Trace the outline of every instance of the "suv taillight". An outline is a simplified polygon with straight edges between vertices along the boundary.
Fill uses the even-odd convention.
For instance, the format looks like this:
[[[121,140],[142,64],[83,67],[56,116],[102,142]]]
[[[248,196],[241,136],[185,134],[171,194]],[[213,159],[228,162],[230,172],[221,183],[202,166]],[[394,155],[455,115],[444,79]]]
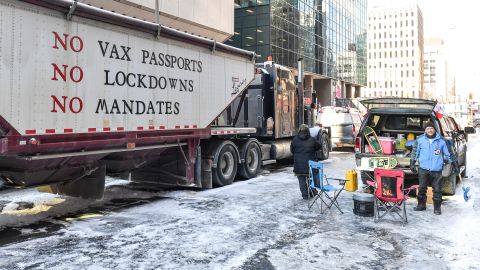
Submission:
[[[361,144],[361,138],[362,137],[358,136],[355,139],[355,152],[360,152]]]
[[[352,125],[352,134],[354,134],[356,129],[355,130],[355,125]]]

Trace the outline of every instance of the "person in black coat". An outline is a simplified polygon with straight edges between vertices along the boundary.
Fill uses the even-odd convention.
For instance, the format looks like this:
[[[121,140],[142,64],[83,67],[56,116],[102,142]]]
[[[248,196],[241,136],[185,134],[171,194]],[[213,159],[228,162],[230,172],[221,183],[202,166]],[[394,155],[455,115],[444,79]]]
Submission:
[[[309,129],[307,125],[301,125],[298,134],[294,138],[290,146],[290,150],[293,155],[294,159],[294,172],[298,179],[301,193],[303,199],[308,199],[307,189],[307,185],[306,180],[309,174],[309,160],[317,161],[316,153],[321,147],[320,143],[312,137],[310,135]]]

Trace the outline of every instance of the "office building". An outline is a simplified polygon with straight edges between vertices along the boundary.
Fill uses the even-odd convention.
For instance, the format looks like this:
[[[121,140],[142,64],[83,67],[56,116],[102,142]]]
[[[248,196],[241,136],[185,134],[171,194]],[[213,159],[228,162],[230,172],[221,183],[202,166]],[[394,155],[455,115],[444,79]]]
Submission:
[[[424,78],[423,61],[424,55],[423,16],[421,11],[417,5],[408,5],[406,6],[382,7],[376,7],[369,11],[368,18],[368,58],[367,62],[368,70],[368,84],[362,96],[369,97],[380,97],[385,96],[406,97],[419,98],[428,96],[424,92],[424,86],[423,82]]]
[[[447,62],[446,58],[445,53],[444,43],[442,39],[438,38],[429,38],[425,40],[424,65],[424,86],[425,96],[433,98],[443,103],[447,102],[449,94],[447,91],[448,87],[447,88],[448,83]]]
[[[255,51],[262,56],[258,61],[263,63],[270,55],[274,62],[295,69],[299,58],[303,59],[305,73],[304,84],[306,96],[316,95],[322,105],[331,105],[336,97],[350,98],[359,96],[361,87],[366,85],[366,42],[367,0],[361,0],[355,1],[349,0],[235,0],[235,19],[234,36],[227,41],[228,44],[248,50]]]

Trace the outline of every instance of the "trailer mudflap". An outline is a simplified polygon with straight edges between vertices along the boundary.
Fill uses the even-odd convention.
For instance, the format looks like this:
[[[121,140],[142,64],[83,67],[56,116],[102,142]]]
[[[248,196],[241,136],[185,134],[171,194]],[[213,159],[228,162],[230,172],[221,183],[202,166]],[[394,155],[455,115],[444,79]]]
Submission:
[[[83,198],[88,199],[94,199],[99,200],[103,198],[104,191],[105,187],[105,182],[106,166],[102,164],[88,172],[89,174],[75,180],[42,187],[39,187],[38,190],[42,192],[47,192],[57,194]]]

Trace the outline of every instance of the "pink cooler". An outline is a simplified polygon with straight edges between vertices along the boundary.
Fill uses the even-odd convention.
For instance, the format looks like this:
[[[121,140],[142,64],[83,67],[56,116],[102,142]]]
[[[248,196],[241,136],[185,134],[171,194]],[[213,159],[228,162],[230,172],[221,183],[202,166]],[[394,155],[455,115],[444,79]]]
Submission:
[[[383,154],[390,155],[394,154],[395,148],[395,139],[391,137],[378,137],[378,139],[382,147],[383,153]],[[372,153],[374,152],[372,148],[368,145],[369,152]]]

